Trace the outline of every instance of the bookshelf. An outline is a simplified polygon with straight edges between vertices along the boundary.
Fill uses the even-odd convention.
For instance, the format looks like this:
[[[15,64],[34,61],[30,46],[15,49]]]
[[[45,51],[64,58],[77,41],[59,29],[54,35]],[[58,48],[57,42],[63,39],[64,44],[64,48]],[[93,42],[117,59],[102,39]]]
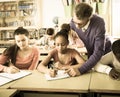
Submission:
[[[1,0],[0,3],[0,27],[6,27],[7,30],[7,27],[11,27],[24,26],[34,26],[34,22],[33,18],[34,20],[35,10],[36,12],[35,4],[35,0],[7,0],[9,1],[5,0]]]
[[[0,0],[0,47],[8,47],[15,42],[12,40],[14,39],[13,34],[14,30],[21,26],[22,26],[27,29],[30,33],[30,39],[34,39],[39,38],[39,29],[40,23],[39,19],[40,15],[39,17],[40,14],[38,10],[39,10],[38,4],[40,4],[39,1],[40,0]],[[35,18],[36,20],[37,18],[37,24],[36,22]]]
[[[31,32],[35,32],[36,30],[36,26],[35,19],[37,11],[36,11],[37,9],[36,2],[37,4],[36,0],[0,0],[0,41],[4,40],[8,40],[13,39],[13,34],[14,30],[20,26],[22,26],[27,29]],[[31,38],[37,37],[35,35],[31,35]],[[32,33],[35,34],[37,33]]]

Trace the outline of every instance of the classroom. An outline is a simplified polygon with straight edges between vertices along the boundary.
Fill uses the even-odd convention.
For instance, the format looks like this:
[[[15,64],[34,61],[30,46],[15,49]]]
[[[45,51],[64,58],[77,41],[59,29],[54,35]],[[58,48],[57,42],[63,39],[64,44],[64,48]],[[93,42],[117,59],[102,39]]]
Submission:
[[[120,97],[120,45],[120,30],[119,24],[120,11],[119,13],[120,5],[120,0],[0,0],[0,97]]]

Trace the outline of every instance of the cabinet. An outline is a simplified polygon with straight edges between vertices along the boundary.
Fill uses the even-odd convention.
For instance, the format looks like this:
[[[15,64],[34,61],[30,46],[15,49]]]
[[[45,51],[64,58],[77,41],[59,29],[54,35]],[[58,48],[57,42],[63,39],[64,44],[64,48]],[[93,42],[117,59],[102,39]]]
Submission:
[[[31,33],[30,32],[31,37],[30,35],[31,38],[38,36],[37,35],[35,36],[37,30],[36,31],[36,26],[40,25],[35,23],[37,22],[34,20],[38,17],[35,16],[38,16],[36,0],[0,0],[0,41],[3,40],[8,40],[13,38],[13,33],[16,28],[20,26],[24,26],[23,27],[28,29]],[[34,31],[35,33],[33,33]]]

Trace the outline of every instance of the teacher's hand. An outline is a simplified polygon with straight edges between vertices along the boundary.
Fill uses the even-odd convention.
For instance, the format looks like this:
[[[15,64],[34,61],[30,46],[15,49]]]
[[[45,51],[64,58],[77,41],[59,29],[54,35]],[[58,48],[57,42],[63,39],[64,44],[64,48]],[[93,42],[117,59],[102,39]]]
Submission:
[[[77,66],[76,68],[70,67],[70,68],[66,70],[66,74],[67,73],[71,76],[73,77],[81,75],[80,74],[80,72]]]

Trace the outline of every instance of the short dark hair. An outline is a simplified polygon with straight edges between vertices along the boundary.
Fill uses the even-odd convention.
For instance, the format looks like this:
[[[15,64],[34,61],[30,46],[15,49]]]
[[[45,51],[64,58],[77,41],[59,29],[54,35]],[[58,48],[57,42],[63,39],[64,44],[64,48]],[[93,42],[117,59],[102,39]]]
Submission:
[[[75,13],[76,17],[80,20],[86,18],[88,18],[92,15],[93,9],[89,4],[82,2],[84,3],[80,3],[76,5],[75,9]]]
[[[65,30],[70,31],[70,24],[66,23],[64,23],[61,25],[61,29],[67,29]]]
[[[29,35],[29,31],[26,29],[22,27],[18,27],[14,32],[14,36],[17,35],[22,34],[26,34],[24,35],[28,37]]]
[[[115,41],[114,41],[112,45],[112,49],[113,53],[119,62],[120,62],[120,39],[119,39]]]
[[[53,28],[49,28],[46,30],[46,34],[49,35],[53,35],[54,33],[54,29]]]

